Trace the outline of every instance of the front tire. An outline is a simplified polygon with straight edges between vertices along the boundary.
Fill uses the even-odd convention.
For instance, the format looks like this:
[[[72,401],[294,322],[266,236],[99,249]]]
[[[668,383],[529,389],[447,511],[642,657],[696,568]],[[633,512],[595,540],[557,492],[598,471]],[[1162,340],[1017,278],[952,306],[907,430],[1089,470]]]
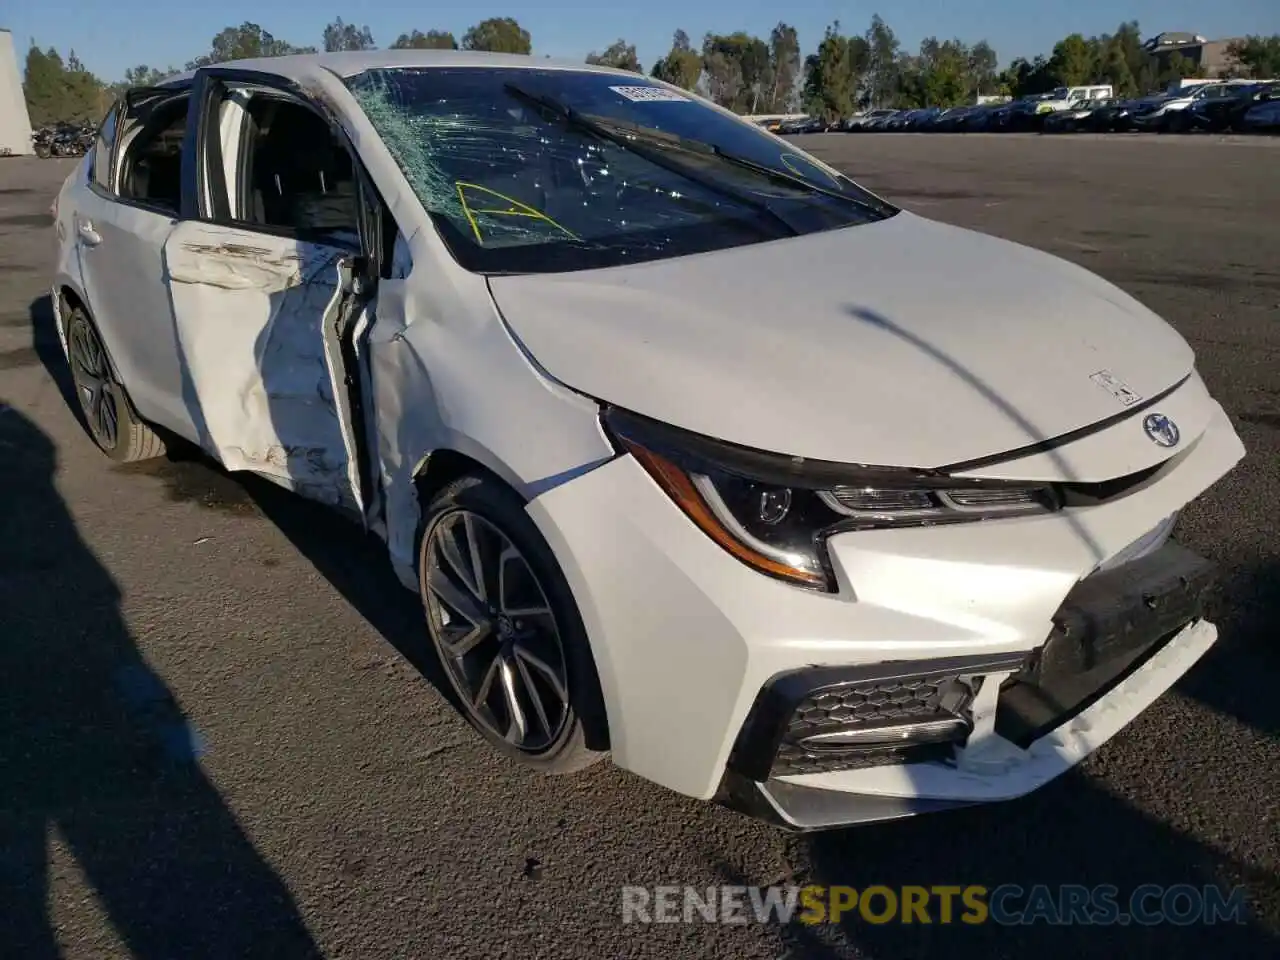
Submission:
[[[500,752],[531,768],[551,774],[576,772],[603,758],[608,733],[600,687],[583,624],[567,582],[551,550],[515,494],[495,478],[472,475],[455,480],[430,498],[419,533],[418,574],[428,632],[464,717]]]
[[[115,378],[100,337],[93,323],[82,308],[70,306],[66,332],[69,364],[74,387],[88,432],[96,444],[108,457],[118,462],[133,462],[158,457],[165,452],[164,442],[151,428],[139,419],[130,402],[123,387]]]

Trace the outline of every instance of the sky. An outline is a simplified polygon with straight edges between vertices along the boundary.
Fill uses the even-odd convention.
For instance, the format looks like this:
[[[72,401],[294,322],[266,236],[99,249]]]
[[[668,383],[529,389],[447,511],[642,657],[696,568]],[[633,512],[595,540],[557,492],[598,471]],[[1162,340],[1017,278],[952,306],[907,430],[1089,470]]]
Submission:
[[[388,46],[402,31],[450,29],[460,41],[467,27],[490,16],[512,16],[531,33],[535,54],[580,59],[622,37],[634,45],[646,70],[670,48],[672,32],[682,27],[697,47],[704,33],[743,30],[766,38],[780,18],[797,27],[803,53],[814,50],[827,24],[838,18],[844,33],[862,33],[877,11],[910,51],[929,35],[973,42],[984,38],[993,45],[1003,66],[1015,57],[1048,53],[1055,41],[1075,31],[1088,35],[1113,31],[1119,22],[1137,19],[1146,37],[1164,31],[1189,31],[1214,39],[1244,35],[1280,33],[1280,0],[1067,0],[770,0],[648,0],[638,5],[580,0],[439,0],[430,3],[390,0],[317,3],[298,0],[220,0],[193,3],[185,0],[0,0],[0,28],[10,29],[20,62],[30,42],[56,47],[64,57],[72,48],[87,68],[106,81],[118,80],[130,66],[178,67],[209,49],[211,37],[225,27],[251,21],[290,44],[320,46],[323,27],[336,17],[370,27],[377,45]]]

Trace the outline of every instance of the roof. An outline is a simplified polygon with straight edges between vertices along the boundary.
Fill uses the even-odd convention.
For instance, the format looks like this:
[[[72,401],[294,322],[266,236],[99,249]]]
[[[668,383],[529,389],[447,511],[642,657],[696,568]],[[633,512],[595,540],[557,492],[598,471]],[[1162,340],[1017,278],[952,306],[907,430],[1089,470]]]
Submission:
[[[613,74],[635,78],[638,74],[567,59],[537,58],[530,55],[493,53],[476,51],[400,49],[303,54],[222,62],[209,66],[261,71],[299,82],[305,81],[323,71],[345,78],[376,68],[421,68],[476,67],[570,70]],[[191,70],[169,79],[174,80],[191,75]]]

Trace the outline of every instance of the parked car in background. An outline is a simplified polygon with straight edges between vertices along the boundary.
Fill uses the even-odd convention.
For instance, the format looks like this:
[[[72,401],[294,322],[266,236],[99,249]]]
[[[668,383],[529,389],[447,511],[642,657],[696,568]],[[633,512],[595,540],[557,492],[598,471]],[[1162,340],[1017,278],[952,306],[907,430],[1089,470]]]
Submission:
[[[900,111],[889,108],[880,108],[849,118],[844,125],[844,129],[849,132],[861,132],[874,127],[882,121],[886,121]]]
[[[1250,132],[1280,132],[1280,99],[1270,99],[1255,104],[1245,113],[1240,122],[1240,129]]]
[[[1114,106],[1119,102],[1113,98],[1105,98],[1077,102],[1068,109],[1052,113],[1045,118],[1043,126],[1043,133],[1059,133],[1074,132],[1090,128],[1090,120],[1096,112]]]
[[[1229,87],[1223,96],[1203,98],[1193,103],[1184,113],[1187,129],[1220,132],[1232,130],[1239,127],[1246,113],[1256,105],[1280,98],[1280,82],[1265,82],[1256,84],[1247,84]]]
[[[1113,100],[1091,112],[1083,126],[1093,132],[1123,132],[1133,130],[1132,115],[1138,101],[1129,100]]]
[[[1179,132],[1192,128],[1192,122],[1187,111],[1197,104],[1218,99],[1231,99],[1242,87],[1250,85],[1247,81],[1228,81],[1203,84],[1145,100],[1141,110],[1134,112],[1133,121],[1136,129],[1148,132]]]
[[[1114,97],[1113,88],[1109,85],[1091,85],[1093,86],[1060,87],[1036,101],[1036,114],[1046,114],[1068,110],[1078,103],[1093,99],[1102,99]]]

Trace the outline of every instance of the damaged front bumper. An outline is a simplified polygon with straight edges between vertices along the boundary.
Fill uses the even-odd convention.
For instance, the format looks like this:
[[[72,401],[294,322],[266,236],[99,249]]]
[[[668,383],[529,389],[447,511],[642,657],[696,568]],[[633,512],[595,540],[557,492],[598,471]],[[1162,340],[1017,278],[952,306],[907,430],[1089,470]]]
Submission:
[[[1220,406],[1205,397],[1200,430],[1156,473],[1103,503],[1046,514],[982,523],[842,533],[827,540],[838,594],[802,590],[752,571],[700,531],[630,456],[620,456],[534,498],[526,508],[553,550],[579,605],[604,695],[615,764],[690,797],[722,798],[742,776],[765,813],[774,808],[771,797],[790,811],[791,826],[807,828],[876,819],[948,805],[1019,796],[1063,771],[1120,728],[1183,673],[1213,640],[1214,629],[1185,611],[1150,646],[1149,657],[1109,687],[1107,695],[1064,720],[1058,708],[1046,733],[1031,711],[1022,720],[1034,735],[1026,747],[997,720],[1001,687],[1014,676],[1025,682],[1033,653],[1043,649],[1067,598],[1130,564],[1135,549],[1238,462],[1244,449]],[[934,721],[930,737],[903,736],[915,750],[884,763],[811,768],[793,750],[788,770],[774,769],[777,751],[761,750],[755,768],[741,768],[740,739],[762,692],[778,677],[802,671],[847,671],[865,678],[885,669],[901,672],[902,688],[891,692],[915,719]],[[828,803],[825,813],[797,813],[777,798],[815,789],[861,799]],[[1104,432],[1055,449],[1055,461],[1070,465],[1113,443]],[[853,714],[867,710],[856,697],[841,705]],[[939,707],[960,713],[961,724],[936,715]],[[1010,468],[1034,476],[1038,460]],[[883,713],[876,720],[890,726],[903,718]]]
[[[860,670],[807,670],[777,677],[764,688],[742,730],[717,795],[720,802],[788,829],[806,831],[902,817],[976,803],[1010,799],[1029,793],[1069,769],[1120,730],[1170,686],[1215,642],[1217,630],[1202,618],[1204,598],[1212,583],[1212,568],[1205,560],[1170,542],[1150,555],[1084,579],[1071,591],[1057,613],[1049,640],[1027,656],[899,663]],[[948,684],[964,685],[964,696],[920,696],[918,690],[948,690]],[[813,703],[839,704],[815,715]],[[952,720],[949,737],[940,737],[946,717]]]

